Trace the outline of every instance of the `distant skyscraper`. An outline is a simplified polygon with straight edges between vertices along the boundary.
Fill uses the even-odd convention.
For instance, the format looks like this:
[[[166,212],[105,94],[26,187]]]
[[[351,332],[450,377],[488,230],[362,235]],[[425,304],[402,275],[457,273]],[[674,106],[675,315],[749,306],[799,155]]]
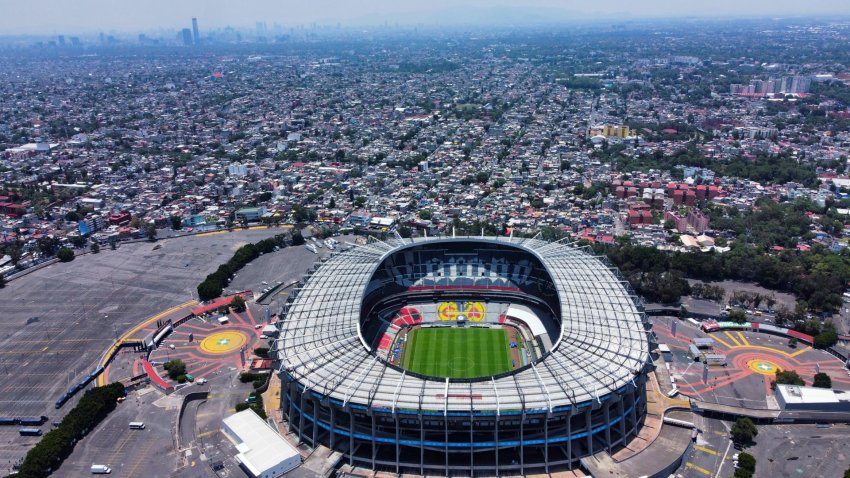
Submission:
[[[192,27],[193,41],[195,45],[199,44],[199,31],[197,18],[193,17],[192,20]]]
[[[60,46],[65,46],[65,39],[64,35],[58,35],[57,39]]]
[[[182,29],[182,40],[184,45],[191,46],[193,43],[191,30],[189,28],[186,28]]]

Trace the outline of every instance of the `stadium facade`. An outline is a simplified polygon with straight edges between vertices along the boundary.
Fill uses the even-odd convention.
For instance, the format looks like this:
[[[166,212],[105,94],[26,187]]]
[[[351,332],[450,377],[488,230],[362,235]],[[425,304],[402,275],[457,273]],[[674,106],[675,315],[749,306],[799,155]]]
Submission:
[[[376,470],[425,475],[513,475],[541,473],[578,467],[580,458],[621,447],[637,435],[646,415],[646,379],[651,366],[649,351],[653,335],[639,301],[617,271],[584,248],[532,239],[458,237],[370,242],[336,254],[314,267],[298,284],[281,311],[280,334],[274,346],[282,380],[281,408],[290,431],[309,446],[323,445],[342,453],[349,464]],[[513,370],[491,376],[462,378],[427,376],[407,370],[392,358],[404,344],[397,331],[409,326],[443,326],[435,314],[404,312],[407,304],[445,304],[447,300],[492,305],[488,311],[479,305],[472,326],[498,327],[508,322],[517,325],[525,342],[522,358]],[[461,314],[449,318],[458,321],[467,319]]]

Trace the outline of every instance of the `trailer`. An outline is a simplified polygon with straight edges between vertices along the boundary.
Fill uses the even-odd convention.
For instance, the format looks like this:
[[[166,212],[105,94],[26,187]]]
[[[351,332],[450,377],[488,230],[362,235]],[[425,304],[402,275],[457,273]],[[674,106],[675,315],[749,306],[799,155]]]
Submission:
[[[95,464],[93,464],[90,469],[91,474],[110,474],[112,470],[109,466],[105,465]]]
[[[727,366],[727,361],[726,356],[722,354],[712,353],[714,354],[705,354],[703,358],[706,364],[710,366]]]

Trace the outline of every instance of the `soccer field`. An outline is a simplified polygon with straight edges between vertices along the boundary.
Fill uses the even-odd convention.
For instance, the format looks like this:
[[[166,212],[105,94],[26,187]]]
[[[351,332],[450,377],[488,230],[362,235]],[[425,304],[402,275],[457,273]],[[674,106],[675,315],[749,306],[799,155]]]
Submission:
[[[409,336],[403,352],[402,365],[410,371],[431,376],[455,378],[471,378],[488,376],[506,372],[512,370],[510,347],[507,331],[503,329],[465,328],[423,328],[415,329]]]

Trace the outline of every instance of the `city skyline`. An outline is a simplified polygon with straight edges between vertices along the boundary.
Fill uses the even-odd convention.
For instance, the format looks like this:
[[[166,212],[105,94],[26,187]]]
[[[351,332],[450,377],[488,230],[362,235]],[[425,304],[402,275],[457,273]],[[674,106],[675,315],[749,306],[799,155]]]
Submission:
[[[513,25],[564,23],[598,20],[619,20],[659,18],[706,17],[765,17],[829,15],[834,18],[850,14],[850,4],[829,0],[816,0],[803,4],[789,0],[738,2],[723,0],[706,5],[676,3],[663,0],[649,0],[636,7],[634,3],[617,0],[601,6],[572,1],[534,0],[520,4],[512,2],[494,4],[481,0],[466,0],[459,2],[436,0],[427,4],[396,3],[385,0],[374,0],[353,6],[334,0],[321,0],[307,4],[284,5],[266,0],[260,0],[237,6],[218,0],[207,2],[193,0],[176,4],[159,0],[136,5],[118,5],[100,0],[85,0],[71,4],[50,0],[37,2],[4,2],[3,10],[7,13],[0,20],[0,35],[151,31],[156,29],[181,30],[189,26],[192,18],[198,18],[204,28],[249,27],[259,21],[288,26],[319,24],[338,24],[342,26],[366,26],[387,23],[406,25],[416,24],[433,25]]]

